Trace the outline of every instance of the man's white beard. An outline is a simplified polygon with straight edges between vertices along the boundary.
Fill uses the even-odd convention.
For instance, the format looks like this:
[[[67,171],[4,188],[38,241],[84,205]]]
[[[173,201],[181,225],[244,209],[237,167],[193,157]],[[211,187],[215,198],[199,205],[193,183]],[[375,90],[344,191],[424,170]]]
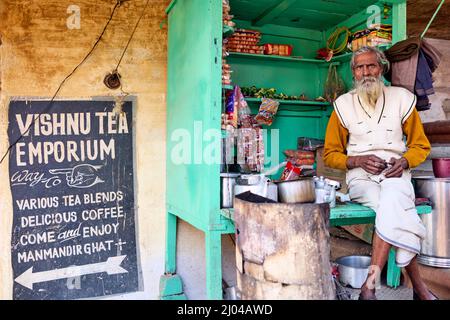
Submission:
[[[376,103],[382,92],[383,86],[384,86],[383,82],[380,77],[375,77],[369,76],[359,80],[355,80],[355,85],[356,91],[358,95],[363,102],[370,107],[372,112],[375,109]]]

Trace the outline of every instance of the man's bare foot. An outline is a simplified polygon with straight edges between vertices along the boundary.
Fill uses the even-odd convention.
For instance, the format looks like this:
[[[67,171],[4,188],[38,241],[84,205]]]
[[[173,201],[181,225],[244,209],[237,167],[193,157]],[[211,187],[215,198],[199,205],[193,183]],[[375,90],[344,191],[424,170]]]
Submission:
[[[375,293],[375,289],[370,289],[364,286],[361,289],[360,295],[359,296],[359,300],[377,300]]]
[[[413,299],[416,300],[439,300],[432,292],[427,289],[425,290],[417,290],[419,291],[414,290],[413,293]]]

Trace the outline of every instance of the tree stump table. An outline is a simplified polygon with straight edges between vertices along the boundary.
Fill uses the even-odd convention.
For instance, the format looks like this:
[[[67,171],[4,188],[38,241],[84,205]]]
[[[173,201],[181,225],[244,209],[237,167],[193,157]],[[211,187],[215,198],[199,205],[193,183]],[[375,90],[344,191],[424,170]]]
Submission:
[[[277,203],[265,198],[247,192],[235,197],[235,210],[234,214],[236,233],[237,288],[242,300],[262,300],[271,299],[276,300],[280,299],[321,300],[335,299],[335,286],[331,275],[330,252],[330,238],[328,229],[329,219],[329,204],[298,204]]]

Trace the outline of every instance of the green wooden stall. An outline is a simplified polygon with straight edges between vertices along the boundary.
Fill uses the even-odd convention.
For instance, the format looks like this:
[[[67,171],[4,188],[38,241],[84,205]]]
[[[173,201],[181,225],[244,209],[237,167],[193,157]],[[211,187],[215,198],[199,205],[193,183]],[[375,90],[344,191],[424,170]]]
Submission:
[[[222,0],[173,0],[167,9],[169,31],[168,44],[167,142],[167,176],[166,205],[167,209],[165,275],[160,278],[160,299],[184,299],[181,279],[176,273],[177,219],[181,219],[205,233],[206,263],[206,290],[208,299],[222,299],[221,235],[235,232],[231,211],[220,208],[220,163],[209,163],[203,159],[203,148],[221,141],[209,132],[220,132],[224,90],[222,86],[222,39],[233,31],[222,26]],[[329,36],[338,26],[347,26],[352,32],[366,28],[368,19],[373,19],[375,13],[380,12],[380,23],[393,24],[393,43],[406,38],[406,0],[377,1],[371,0],[337,0],[333,1],[317,0],[260,0],[256,1],[230,0],[231,12],[238,27],[262,31],[262,43],[293,44],[293,57],[268,56],[239,53],[233,53],[226,59],[233,69],[232,80],[235,85],[273,88],[289,95],[304,94],[312,99],[323,95],[324,84],[330,63],[336,64],[339,72],[349,88],[352,82],[349,64],[352,53],[346,53],[335,57],[329,62],[315,59],[316,51],[325,46]],[[271,132],[277,132],[280,143],[278,150],[280,161],[284,149],[296,149],[298,137],[324,138],[325,130],[332,107],[329,103],[310,101],[281,101],[278,113],[265,141],[267,158],[271,156]],[[259,101],[248,99],[252,112],[257,112]],[[389,9],[386,16],[383,12],[386,5]],[[380,9],[374,11],[374,5]]]

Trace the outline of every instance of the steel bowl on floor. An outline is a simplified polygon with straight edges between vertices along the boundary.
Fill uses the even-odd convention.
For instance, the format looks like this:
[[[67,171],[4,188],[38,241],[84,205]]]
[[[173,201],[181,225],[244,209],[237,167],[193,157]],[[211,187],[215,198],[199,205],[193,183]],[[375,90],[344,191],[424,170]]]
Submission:
[[[339,281],[345,285],[349,285],[354,288],[361,288],[366,280],[371,260],[370,256],[355,255],[339,257],[335,262],[338,266],[339,276]]]

